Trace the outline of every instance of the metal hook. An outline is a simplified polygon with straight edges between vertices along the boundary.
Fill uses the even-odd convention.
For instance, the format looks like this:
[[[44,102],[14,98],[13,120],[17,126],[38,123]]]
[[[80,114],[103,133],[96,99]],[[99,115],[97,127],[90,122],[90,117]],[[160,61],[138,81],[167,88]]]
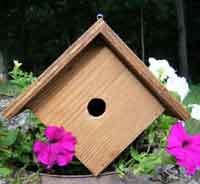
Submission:
[[[98,13],[96,17],[97,20],[102,19],[104,18],[103,14],[99,13]]]

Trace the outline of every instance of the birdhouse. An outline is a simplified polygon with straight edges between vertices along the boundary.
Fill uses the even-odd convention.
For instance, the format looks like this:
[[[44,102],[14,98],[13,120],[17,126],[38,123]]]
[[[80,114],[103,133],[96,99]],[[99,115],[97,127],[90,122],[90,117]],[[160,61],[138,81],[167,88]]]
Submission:
[[[66,130],[70,131],[77,137],[78,143],[76,149],[76,157],[96,176],[103,170],[159,116],[165,111],[178,118],[184,120],[189,119],[189,114],[175,98],[174,99],[162,84],[157,80],[143,63],[113,31],[101,18],[93,25],[73,44],[51,65],[50,65],[28,89],[13,102],[9,106],[3,113],[6,118],[10,118],[26,108],[30,108],[45,125],[56,125],[65,127]]]

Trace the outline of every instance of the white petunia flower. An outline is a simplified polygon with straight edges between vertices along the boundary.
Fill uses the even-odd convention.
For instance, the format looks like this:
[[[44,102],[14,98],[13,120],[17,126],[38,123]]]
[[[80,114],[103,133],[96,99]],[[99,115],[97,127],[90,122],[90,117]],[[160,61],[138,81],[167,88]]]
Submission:
[[[191,104],[187,106],[192,107],[191,117],[194,119],[199,120],[200,120],[200,105],[196,104]]]
[[[178,77],[177,75],[173,75],[175,76],[168,78],[166,85],[166,88],[170,91],[175,92],[180,96],[181,100],[182,101],[183,101],[189,92],[189,86],[185,78],[183,77]]]
[[[176,75],[176,71],[170,66],[167,60],[157,60],[154,58],[150,57],[149,60],[150,66],[149,64],[149,69],[155,76],[157,78],[162,82],[163,81],[169,77],[174,77],[172,76]]]
[[[19,68],[19,67],[23,64],[18,61],[19,60],[14,60],[13,62],[15,67]]]

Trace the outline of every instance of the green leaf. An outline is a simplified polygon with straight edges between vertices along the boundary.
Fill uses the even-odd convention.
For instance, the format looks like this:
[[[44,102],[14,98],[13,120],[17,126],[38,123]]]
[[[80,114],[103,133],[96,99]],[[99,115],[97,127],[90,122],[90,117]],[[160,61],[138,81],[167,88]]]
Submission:
[[[9,82],[0,85],[0,94],[8,96],[18,96],[21,92],[22,91],[20,87],[19,86],[12,83],[13,82],[7,81]]]
[[[131,157],[135,160],[139,162],[141,159],[141,155],[132,147],[131,146],[130,151]]]
[[[4,167],[0,167],[0,176],[2,177],[6,177],[12,174],[12,170],[10,168]]]
[[[135,174],[152,174],[157,166],[162,164],[162,159],[159,154],[153,153],[151,154],[143,155],[143,157],[140,161],[139,163],[134,165],[133,170]]]
[[[199,134],[200,132],[200,121],[199,120],[191,119],[185,123],[187,131],[191,134]]]
[[[162,164],[175,164],[176,162],[175,158],[170,155],[165,151],[163,151],[162,154]]]
[[[170,91],[170,94],[174,97],[180,102],[181,102],[181,98],[179,94],[176,92]]]
[[[0,145],[3,146],[10,146],[15,143],[17,136],[18,132],[15,130],[8,130],[10,131],[5,131],[3,136],[0,136]]]

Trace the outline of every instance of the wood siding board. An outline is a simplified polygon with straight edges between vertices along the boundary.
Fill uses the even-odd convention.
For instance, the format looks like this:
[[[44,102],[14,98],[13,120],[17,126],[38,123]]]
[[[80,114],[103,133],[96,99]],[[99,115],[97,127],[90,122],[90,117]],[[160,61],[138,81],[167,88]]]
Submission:
[[[126,45],[112,30],[102,19],[101,19],[92,26],[68,49],[51,65],[45,71],[38,79],[38,80],[27,89],[26,92],[19,96],[3,113],[4,117],[10,118],[19,112],[30,100],[32,98],[46,85],[68,64],[72,61],[72,59],[84,49],[92,40],[96,38],[97,35],[101,34],[107,42],[120,57],[122,57],[126,65],[130,66],[131,70],[140,77],[142,81],[153,93],[166,107],[167,111],[171,112],[171,114],[181,119],[185,120],[189,119],[190,115],[189,114],[176,99],[172,97],[169,93],[159,82],[148,69],[140,60]]]
[[[166,107],[167,111],[173,116],[175,116],[183,120],[187,120],[191,117],[190,116],[189,112],[175,99],[163,85],[161,85],[159,81],[153,75],[146,66],[131,50],[112,30],[108,25],[105,25],[101,32],[105,40],[110,46],[122,59],[125,63],[141,80],[153,93]]]
[[[10,118],[17,114],[29,101],[32,98],[46,85],[62,70],[65,66],[71,62],[74,57],[78,54],[94,39],[95,39],[101,30],[105,25],[104,20],[100,19],[92,26],[73,44],[54,62],[40,75],[36,82],[33,83],[22,95],[18,96],[16,100],[11,103],[11,105],[3,111],[3,116],[7,117],[5,118]]]
[[[74,133],[78,140],[78,144],[76,150],[76,155],[79,160],[96,176],[110,164],[128,145],[164,111],[164,108],[142,83],[133,75],[126,68],[112,50],[105,46],[92,47],[84,50],[80,57],[75,58],[76,62],[72,62],[77,66],[72,67],[73,72],[66,74],[68,71],[63,70],[50,84],[45,87],[43,92],[38,93],[37,97],[30,101],[29,106],[44,123],[48,125],[51,124],[62,125],[68,130]],[[98,118],[94,118],[89,115],[87,111],[87,105],[90,99],[95,97],[104,99],[107,105],[105,114]]]

